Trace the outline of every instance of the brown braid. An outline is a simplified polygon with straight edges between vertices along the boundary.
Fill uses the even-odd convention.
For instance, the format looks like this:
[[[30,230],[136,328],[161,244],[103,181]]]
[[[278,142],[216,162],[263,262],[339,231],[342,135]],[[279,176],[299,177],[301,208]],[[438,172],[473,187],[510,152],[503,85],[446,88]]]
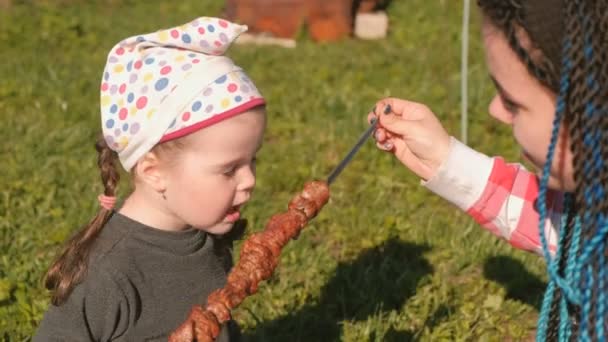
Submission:
[[[59,257],[52,265],[47,272],[44,286],[52,292],[52,303],[55,305],[60,305],[64,303],[76,285],[82,281],[87,271],[88,256],[96,238],[111,215],[112,211],[101,208],[96,216],[84,227],[69,240]],[[115,196],[116,192],[116,188],[120,177],[115,165],[117,157],[116,153],[109,148],[104,139],[101,136],[96,143],[96,149],[98,153],[98,163],[104,188],[104,194],[108,196]]]
[[[572,82],[572,91],[568,101],[574,105],[569,112],[572,116],[573,125],[570,130],[573,151],[578,160],[574,165],[575,178],[577,186],[576,198],[579,209],[579,216],[592,218],[583,224],[583,240],[588,241],[596,235],[602,224],[595,219],[600,214],[608,214],[608,201],[605,195],[594,197],[597,189],[606,190],[608,183],[608,153],[606,144],[608,131],[608,120],[606,110],[606,101],[608,94],[608,65],[606,60],[608,15],[605,1],[573,1],[569,7],[570,13],[579,24],[580,28],[578,39],[583,48],[572,53],[572,58],[580,62],[574,64],[580,66],[573,75],[577,77]],[[606,298],[606,288],[602,291],[598,288],[597,283],[601,276],[600,271],[606,269],[606,264],[600,262],[596,251],[589,261],[592,268],[592,277],[594,281],[591,292],[590,306],[583,305],[582,310],[586,312],[585,326],[587,330],[579,333],[587,333],[592,340],[599,340],[596,322],[599,301]],[[592,48],[591,57],[585,57],[584,48]],[[586,113],[588,106],[598,109],[595,113]],[[589,143],[584,142],[591,137],[596,137],[597,141]],[[582,285],[586,287],[591,285],[583,278]],[[608,249],[604,245],[604,250],[599,252],[608,253]],[[602,319],[606,319],[604,312]]]
[[[558,272],[560,276],[565,277],[566,275],[565,269],[567,265],[566,263],[572,246],[575,220],[576,210],[572,208],[569,208],[568,212],[564,213],[566,216],[566,220],[564,230],[564,237],[562,249],[558,266]],[[561,291],[555,291],[552,299],[550,312],[552,312],[548,323],[547,334],[547,341],[558,341],[559,321],[559,317],[557,314],[559,311],[559,305],[563,295]],[[576,309],[570,305],[569,310],[572,319],[576,320]],[[572,328],[576,330],[576,326]],[[572,336],[576,336],[575,332]]]
[[[570,88],[566,98],[568,107],[565,119],[569,124],[569,132],[573,154],[574,177],[576,186],[575,197],[577,215],[583,219],[583,243],[587,242],[595,236],[602,224],[596,220],[599,214],[608,214],[608,201],[604,194],[595,198],[595,190],[606,189],[608,173],[608,153],[606,144],[608,131],[608,119],[606,115],[606,102],[608,94],[608,65],[606,57],[607,41],[608,14],[605,1],[583,1],[577,0],[566,2],[565,22],[567,26],[566,39],[573,45],[566,57],[573,65],[570,75]],[[601,263],[596,254],[589,262],[592,267],[592,277],[595,281],[592,286],[590,304],[575,308],[580,324],[585,326],[583,331],[573,331],[573,337],[581,337],[584,333],[592,340],[599,340],[596,323],[596,319],[599,301],[605,298],[606,290],[602,290],[596,285],[601,276],[599,271],[606,268],[606,264]],[[585,51],[591,47],[593,53],[586,58]],[[584,275],[581,287],[589,286]],[[586,113],[587,108],[597,108],[596,112]],[[605,312],[600,318],[606,320]],[[608,248],[604,247],[603,253],[608,252]],[[591,140],[595,136],[597,141]]]

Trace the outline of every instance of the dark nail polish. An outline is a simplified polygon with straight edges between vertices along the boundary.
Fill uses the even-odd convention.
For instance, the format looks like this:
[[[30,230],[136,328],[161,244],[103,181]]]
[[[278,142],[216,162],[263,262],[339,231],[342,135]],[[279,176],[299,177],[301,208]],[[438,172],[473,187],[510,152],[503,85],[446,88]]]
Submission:
[[[392,109],[390,105],[389,103],[388,106],[387,104],[384,110],[384,114],[386,115],[391,113]]]

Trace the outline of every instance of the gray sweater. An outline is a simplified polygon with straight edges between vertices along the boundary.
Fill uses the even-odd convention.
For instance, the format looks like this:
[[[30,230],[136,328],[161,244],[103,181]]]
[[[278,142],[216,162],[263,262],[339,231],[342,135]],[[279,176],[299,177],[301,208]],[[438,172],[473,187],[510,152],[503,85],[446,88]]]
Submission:
[[[163,231],[146,226],[115,212],[98,237],[90,257],[87,276],[83,282],[76,286],[66,302],[60,306],[50,305],[33,340],[34,342],[61,341],[167,341],[168,335],[185,320],[194,304],[204,304],[208,295],[225,284],[230,255],[219,252],[214,240],[204,232],[194,229],[178,232]],[[238,330],[233,322],[223,327],[217,341],[233,341],[238,338]]]

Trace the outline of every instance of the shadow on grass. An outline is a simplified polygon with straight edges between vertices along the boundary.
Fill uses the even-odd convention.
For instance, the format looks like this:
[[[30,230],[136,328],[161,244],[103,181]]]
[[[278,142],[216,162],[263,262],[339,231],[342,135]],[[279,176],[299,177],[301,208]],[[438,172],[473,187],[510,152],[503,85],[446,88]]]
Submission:
[[[414,293],[420,279],[433,272],[432,266],[423,258],[421,254],[431,249],[427,246],[414,244],[392,239],[379,246],[365,251],[355,260],[338,265],[334,275],[324,287],[317,302],[309,304],[297,311],[274,320],[260,323],[255,330],[244,335],[246,341],[333,341],[340,340],[342,321],[362,321],[378,313],[401,308]],[[390,330],[383,340],[402,341],[411,339],[412,335],[408,332]]]
[[[400,331],[393,329],[395,328],[390,328],[384,336],[382,340],[382,341],[389,342],[402,342],[411,341],[415,340],[414,336],[416,336],[412,333],[407,331]]]
[[[546,283],[542,281],[536,276],[530,273],[521,262],[510,257],[504,256],[495,256],[487,259],[484,264],[484,276],[488,279],[496,282],[502,285],[507,290],[506,298],[518,300],[534,307],[539,310]]]

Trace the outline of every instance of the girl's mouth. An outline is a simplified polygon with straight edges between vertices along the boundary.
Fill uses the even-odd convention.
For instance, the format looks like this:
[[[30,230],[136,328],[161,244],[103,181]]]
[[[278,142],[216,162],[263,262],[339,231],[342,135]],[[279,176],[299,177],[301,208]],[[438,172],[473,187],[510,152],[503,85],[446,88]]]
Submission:
[[[227,213],[224,220],[228,222],[233,223],[237,221],[240,217],[240,210],[239,206],[235,206],[231,208]]]

